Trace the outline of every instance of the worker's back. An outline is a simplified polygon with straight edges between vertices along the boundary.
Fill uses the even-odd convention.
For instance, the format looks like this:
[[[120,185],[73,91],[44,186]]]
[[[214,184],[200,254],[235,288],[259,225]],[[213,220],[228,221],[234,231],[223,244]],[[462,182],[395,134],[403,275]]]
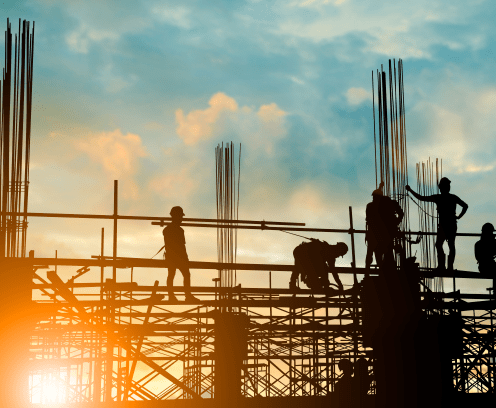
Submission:
[[[295,260],[295,265],[301,267],[301,279],[309,288],[316,289],[323,285],[319,282],[322,278],[327,277],[327,268],[324,250],[324,243],[317,240],[313,240],[309,242],[304,242],[296,247],[293,253]]]
[[[475,245],[474,249],[475,251],[475,256],[479,265],[479,270],[482,272],[491,272],[485,270],[485,269],[494,267],[495,261],[494,259],[496,255],[496,240],[492,239],[487,239],[481,238]]]
[[[368,233],[369,237],[378,240],[389,240],[393,238],[397,235],[398,225],[403,216],[403,212],[397,201],[393,200],[386,196],[381,196],[379,199],[367,204],[366,211],[366,220],[368,227]]]
[[[165,252],[166,259],[176,261],[183,261],[188,260],[188,256],[186,251],[184,230],[181,228],[179,224],[171,223],[163,229]]]

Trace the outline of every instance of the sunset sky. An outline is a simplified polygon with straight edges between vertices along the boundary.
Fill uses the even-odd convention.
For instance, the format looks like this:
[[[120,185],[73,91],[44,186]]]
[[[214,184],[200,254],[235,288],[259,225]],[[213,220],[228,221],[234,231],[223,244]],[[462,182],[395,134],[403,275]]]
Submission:
[[[242,145],[239,218],[243,219],[304,222],[310,227],[349,228],[348,205],[353,207],[356,228],[364,228],[365,207],[375,186],[371,83],[371,73],[392,58],[404,60],[407,141],[410,184],[415,185],[415,163],[433,158],[443,159],[443,174],[452,180],[452,191],[469,204],[467,215],[459,221],[459,232],[479,232],[483,222],[494,222],[496,159],[496,99],[494,2],[429,0],[376,2],[347,0],[255,1],[142,1],[8,0],[1,3],[3,32],[8,16],[16,33],[19,18],[35,21],[33,121],[29,212],[46,212],[111,214],[113,179],[119,179],[119,213],[125,215],[167,216],[172,206],[181,205],[187,217],[216,217],[214,147],[224,141]],[[34,249],[36,256],[88,257],[99,254],[101,227],[105,227],[107,255],[111,255],[112,222],[30,219],[27,249]],[[292,251],[303,239],[276,231],[239,231],[238,262],[292,263]],[[162,245],[161,229],[146,222],[120,222],[118,255],[150,258]],[[185,229],[190,260],[216,260],[215,229]],[[457,269],[477,271],[473,250],[474,239],[458,238]],[[266,274],[246,273],[237,276],[243,286],[267,285]],[[192,285],[210,285],[215,272],[194,271]],[[333,243],[342,240],[349,243],[348,235],[306,234]],[[357,237],[358,265],[364,265],[365,246],[362,236]],[[145,283],[166,277],[142,271],[140,276]],[[490,285],[485,281],[466,290],[479,291]],[[417,215],[412,205],[412,228],[417,228]],[[339,263],[348,266],[351,258],[348,254]],[[284,274],[279,283],[286,287],[289,276]]]

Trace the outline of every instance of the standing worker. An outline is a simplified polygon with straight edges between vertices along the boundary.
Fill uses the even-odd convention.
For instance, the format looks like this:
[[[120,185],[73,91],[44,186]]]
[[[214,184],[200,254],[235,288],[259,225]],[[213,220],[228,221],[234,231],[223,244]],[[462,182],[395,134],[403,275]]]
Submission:
[[[494,226],[490,223],[486,223],[482,226],[481,239],[476,242],[474,249],[476,258],[478,263],[478,270],[484,275],[493,277],[493,295],[495,294],[494,290],[496,289],[496,240],[494,234]]]
[[[183,276],[184,280],[185,300],[195,302],[199,300],[191,294],[190,284],[191,276],[188,265],[189,261],[186,250],[184,230],[180,227],[184,214],[183,209],[178,206],[174,206],[170,212],[172,222],[163,229],[165,254],[164,255],[169,264],[168,269],[167,285],[169,294],[169,301],[178,301],[174,294],[173,285],[176,270],[179,269]]]
[[[468,205],[457,196],[450,193],[450,181],[447,177],[442,177],[439,183],[439,189],[442,193],[429,196],[423,196],[415,192],[407,184],[406,189],[410,193],[416,198],[422,201],[433,202],[437,205],[438,221],[438,227],[436,243],[436,247],[438,262],[437,270],[446,270],[445,259],[445,254],[443,248],[444,241],[447,241],[449,249],[448,262],[447,270],[452,272],[456,253],[455,246],[455,241],[457,229],[457,220],[461,218],[467,211]],[[457,217],[456,212],[456,205],[463,207],[461,212]]]
[[[398,202],[383,194],[382,190],[385,183],[381,182],[379,188],[372,192],[373,201],[366,206],[366,232],[365,239],[367,243],[367,249],[365,265],[368,274],[372,260],[374,254],[378,268],[382,268],[384,264],[391,266],[394,264],[394,256],[393,252],[394,246],[394,240],[399,234],[398,226],[403,219],[404,213]]]

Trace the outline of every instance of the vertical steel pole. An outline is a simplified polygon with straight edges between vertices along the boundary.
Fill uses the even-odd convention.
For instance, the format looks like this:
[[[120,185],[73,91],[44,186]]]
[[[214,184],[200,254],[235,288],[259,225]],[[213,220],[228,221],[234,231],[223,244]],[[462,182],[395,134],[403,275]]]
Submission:
[[[117,255],[117,224],[118,218],[117,220],[118,212],[118,180],[114,180],[114,206],[113,217],[114,215],[113,222],[113,262],[114,260],[113,269],[113,275],[112,277],[115,283],[116,280],[116,268],[115,263]]]

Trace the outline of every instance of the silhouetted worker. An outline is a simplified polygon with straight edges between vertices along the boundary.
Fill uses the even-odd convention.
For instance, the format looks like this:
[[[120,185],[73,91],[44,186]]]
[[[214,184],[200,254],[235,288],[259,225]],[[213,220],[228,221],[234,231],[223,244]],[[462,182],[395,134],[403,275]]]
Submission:
[[[293,254],[295,261],[295,268],[291,275],[290,284],[290,289],[296,289],[296,282],[299,275],[301,279],[311,290],[327,290],[330,285],[328,274],[331,273],[339,289],[342,290],[343,286],[338,274],[335,270],[335,260],[340,256],[344,256],[348,251],[348,247],[344,242],[339,242],[335,245],[331,245],[324,241],[313,239],[309,242],[303,242],[294,249]]]
[[[191,276],[188,265],[189,260],[186,250],[184,230],[180,227],[184,214],[182,207],[176,206],[171,209],[170,214],[173,221],[163,229],[165,254],[164,255],[166,260],[169,261],[167,283],[170,301],[178,301],[174,294],[173,285],[175,274],[178,268],[181,272],[184,279],[185,301],[195,301],[199,300],[191,294],[190,285]]]
[[[338,364],[338,368],[342,371],[342,375],[336,383],[334,388],[337,399],[337,406],[342,407],[350,407],[354,406],[354,402],[356,398],[354,387],[354,379],[352,378],[353,370],[353,365],[349,359],[341,359]]]
[[[494,226],[490,223],[486,223],[482,226],[481,239],[477,241],[474,247],[475,256],[477,260],[479,270],[482,274],[493,277],[493,296],[496,288],[496,240],[494,234]]]
[[[457,196],[450,193],[450,181],[447,177],[442,177],[439,183],[439,188],[442,193],[429,196],[423,196],[415,192],[407,184],[406,190],[412,193],[414,197],[422,201],[433,202],[437,205],[438,221],[438,226],[437,237],[435,246],[437,251],[438,263],[437,269],[442,270],[446,270],[445,259],[445,254],[443,248],[444,241],[447,241],[449,250],[447,271],[452,271],[456,253],[455,246],[455,241],[457,229],[457,220],[461,218],[467,211],[468,205]],[[456,205],[462,206],[462,211],[457,217],[456,213]]]
[[[403,218],[404,213],[398,202],[384,195],[382,190],[385,183],[381,182],[379,188],[372,192],[373,201],[366,206],[366,232],[365,239],[367,243],[367,251],[365,264],[367,271],[370,269],[373,255],[375,255],[376,263],[380,269],[384,264],[393,265],[394,261],[393,249],[394,247],[394,239],[398,236],[399,232],[398,227]]]
[[[368,368],[369,363],[365,358],[361,357],[355,362],[354,367],[353,387],[353,391],[356,396],[358,400],[358,406],[364,406],[365,399],[370,387],[373,378],[369,375]]]

